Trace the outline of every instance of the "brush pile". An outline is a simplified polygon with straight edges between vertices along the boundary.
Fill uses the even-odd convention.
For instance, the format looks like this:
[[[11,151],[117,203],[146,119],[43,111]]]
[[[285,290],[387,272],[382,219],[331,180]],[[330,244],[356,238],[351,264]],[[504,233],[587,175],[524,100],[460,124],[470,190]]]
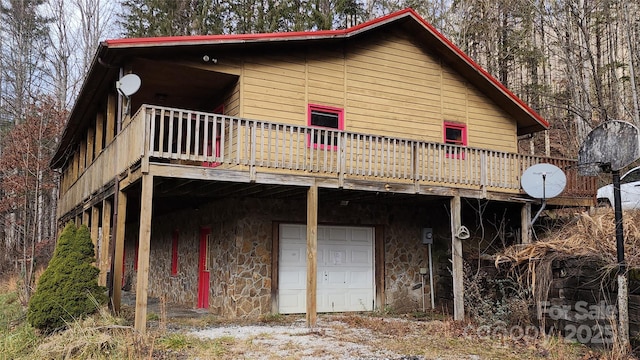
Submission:
[[[612,209],[598,209],[597,214],[590,214],[586,212],[576,214],[574,218],[563,225],[558,229],[551,231],[539,240],[529,244],[516,245],[506,249],[496,257],[495,262],[496,266],[511,264],[514,267],[533,260],[543,260],[577,258],[593,261],[604,267],[617,267],[617,254],[614,213]],[[623,222],[625,246],[625,261],[629,269],[640,269],[640,211],[625,211],[623,215]]]

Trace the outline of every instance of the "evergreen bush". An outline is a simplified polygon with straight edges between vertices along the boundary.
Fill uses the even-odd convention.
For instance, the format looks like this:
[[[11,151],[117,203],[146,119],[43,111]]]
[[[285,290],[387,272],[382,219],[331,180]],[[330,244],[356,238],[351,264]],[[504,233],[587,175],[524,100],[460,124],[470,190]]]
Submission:
[[[28,322],[35,328],[48,333],[64,328],[71,322],[94,312],[107,301],[106,288],[98,285],[98,280],[99,269],[92,264],[95,262],[94,249],[89,230],[84,224],[79,229],[72,223],[68,223],[62,233],[56,246],[53,257],[38,282],[36,290],[29,303],[27,315]]]

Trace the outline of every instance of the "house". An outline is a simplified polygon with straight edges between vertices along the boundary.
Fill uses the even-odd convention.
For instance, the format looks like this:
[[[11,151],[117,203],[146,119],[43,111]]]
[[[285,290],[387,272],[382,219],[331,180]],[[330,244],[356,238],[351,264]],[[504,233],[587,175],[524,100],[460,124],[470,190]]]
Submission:
[[[60,225],[72,220],[89,226],[96,245],[101,284],[108,284],[114,309],[119,312],[122,288],[136,292],[135,327],[145,331],[148,295],[205,309],[224,317],[254,317],[269,313],[305,313],[312,327],[318,312],[367,311],[386,308],[415,310],[433,293],[439,304],[451,305],[456,319],[463,319],[463,252],[484,246],[478,227],[477,206],[502,218],[510,231],[503,231],[505,241],[529,241],[531,210],[538,204],[521,191],[520,174],[533,163],[550,162],[568,171],[568,187],[556,203],[589,204],[594,200],[595,182],[577,177],[571,166],[575,161],[517,154],[518,137],[548,128],[548,123],[420,17],[411,8],[344,30],[263,34],[168,37],[109,40],[100,44],[51,165],[62,173],[58,213]],[[140,87],[121,84],[129,73],[141,80]],[[424,285],[429,268],[433,270],[434,285]]]

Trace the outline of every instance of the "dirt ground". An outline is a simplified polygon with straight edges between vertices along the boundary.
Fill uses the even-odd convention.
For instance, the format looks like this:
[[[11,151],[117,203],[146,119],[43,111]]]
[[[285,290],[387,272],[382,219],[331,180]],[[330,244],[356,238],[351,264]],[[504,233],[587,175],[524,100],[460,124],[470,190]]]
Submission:
[[[599,351],[590,349],[579,344],[568,344],[554,337],[515,337],[506,332],[480,333],[472,323],[456,322],[441,314],[387,314],[371,313],[319,314],[317,326],[309,328],[303,315],[267,315],[258,321],[227,321],[214,316],[206,311],[171,305],[164,306],[159,300],[150,298],[148,306],[148,330],[160,339],[155,358],[200,359],[305,359],[312,360],[345,359],[371,360],[392,359],[396,360],[451,359],[471,360],[490,359],[609,359]],[[130,311],[136,300],[131,294],[123,294],[123,309]]]

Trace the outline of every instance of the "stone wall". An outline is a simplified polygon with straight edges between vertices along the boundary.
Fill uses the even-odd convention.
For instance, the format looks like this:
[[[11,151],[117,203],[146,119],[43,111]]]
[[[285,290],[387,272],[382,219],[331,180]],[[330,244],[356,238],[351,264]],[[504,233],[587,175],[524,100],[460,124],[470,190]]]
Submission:
[[[151,238],[149,297],[164,297],[167,301],[196,306],[198,289],[198,261],[200,229],[207,226],[211,229],[210,268],[210,289],[209,312],[225,317],[254,317],[271,312],[271,273],[272,233],[274,225],[280,222],[301,223],[306,222],[306,201],[240,198],[221,200],[193,210],[169,214],[154,219]],[[422,227],[433,227],[435,240],[433,247],[435,270],[438,264],[449,257],[450,236],[448,212],[440,200],[403,205],[377,204],[371,203],[361,204],[351,203],[346,206],[321,202],[318,213],[318,224],[343,225],[382,226],[385,249],[385,300],[387,308],[397,311],[414,311],[422,309],[422,296],[426,297],[427,308],[430,304],[428,275],[423,288],[415,288],[423,281],[418,269],[428,266],[428,247],[421,242]],[[128,226],[126,234],[126,277],[130,278],[131,290],[135,291],[135,272],[133,266],[138,233],[137,226]],[[175,230],[179,232],[178,259],[178,275],[171,276],[171,255],[172,237]],[[434,281],[451,281],[447,274],[435,273]],[[440,299],[450,298],[450,294],[439,294],[435,295]]]

